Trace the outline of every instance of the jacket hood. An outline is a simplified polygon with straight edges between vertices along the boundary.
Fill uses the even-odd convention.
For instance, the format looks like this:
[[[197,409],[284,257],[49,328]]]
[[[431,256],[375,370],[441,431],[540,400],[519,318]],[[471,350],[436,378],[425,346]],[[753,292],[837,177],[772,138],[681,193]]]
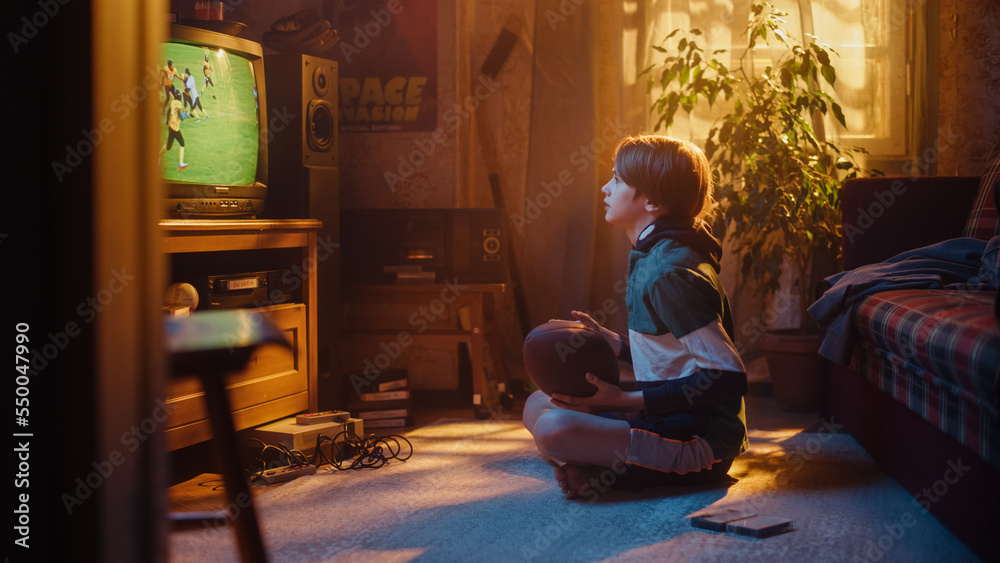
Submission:
[[[659,217],[640,233],[634,249],[640,252],[649,252],[658,241],[667,238],[672,239],[683,245],[693,249],[704,257],[712,266],[717,273],[721,270],[722,247],[720,243],[713,235],[707,223],[700,219],[693,223],[680,221],[666,217]]]

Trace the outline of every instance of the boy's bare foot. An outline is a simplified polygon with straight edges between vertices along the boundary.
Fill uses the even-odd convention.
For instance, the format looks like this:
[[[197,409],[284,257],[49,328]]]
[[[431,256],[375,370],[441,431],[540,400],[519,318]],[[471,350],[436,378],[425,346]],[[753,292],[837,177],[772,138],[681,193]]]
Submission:
[[[588,466],[577,466],[569,463],[555,467],[555,478],[562,491],[566,496],[567,499],[576,499],[581,497],[581,494],[586,493],[584,486],[588,490],[592,490],[592,479],[601,472],[601,468]]]
[[[563,493],[567,493],[567,489],[568,485],[567,480],[567,471],[568,463],[563,465],[557,465],[554,470],[555,479],[560,487]]]

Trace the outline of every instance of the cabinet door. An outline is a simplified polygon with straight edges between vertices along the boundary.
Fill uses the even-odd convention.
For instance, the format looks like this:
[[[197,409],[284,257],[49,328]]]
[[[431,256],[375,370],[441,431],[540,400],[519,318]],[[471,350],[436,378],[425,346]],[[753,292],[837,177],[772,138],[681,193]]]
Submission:
[[[274,345],[265,345],[257,348],[244,371],[227,377],[227,385],[234,423],[237,430],[256,426],[309,409],[309,393],[306,306],[302,304],[287,304],[259,309],[273,323],[281,329],[292,346],[292,350]],[[196,376],[176,376],[168,383],[166,404],[169,410],[165,434],[168,451],[210,439],[211,431],[201,385]]]

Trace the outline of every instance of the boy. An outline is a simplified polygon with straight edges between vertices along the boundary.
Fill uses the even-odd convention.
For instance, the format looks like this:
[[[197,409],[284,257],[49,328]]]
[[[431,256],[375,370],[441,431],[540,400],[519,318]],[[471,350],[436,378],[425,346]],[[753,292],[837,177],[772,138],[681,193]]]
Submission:
[[[583,312],[572,311],[574,319],[602,333],[620,359],[633,363],[637,391],[626,391],[587,373],[587,380],[599,388],[595,395],[585,398],[536,392],[529,397],[524,408],[524,422],[541,453],[557,462],[555,478],[568,498],[596,495],[597,477],[613,468],[618,486],[697,484],[719,481],[726,477],[733,459],[748,448],[743,398],[747,390],[745,368],[733,343],[732,318],[727,296],[718,278],[721,247],[704,222],[712,200],[709,167],[703,152],[693,144],[660,136],[638,136],[624,139],[615,150],[613,178],[603,187],[606,222],[623,227],[634,249],[630,253],[626,303],[629,315],[627,338],[603,327]]]

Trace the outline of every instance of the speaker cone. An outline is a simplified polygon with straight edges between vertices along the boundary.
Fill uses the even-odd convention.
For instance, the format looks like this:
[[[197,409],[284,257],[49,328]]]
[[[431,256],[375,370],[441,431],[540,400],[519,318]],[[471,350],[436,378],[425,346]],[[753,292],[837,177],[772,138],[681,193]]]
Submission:
[[[309,102],[307,113],[307,139],[309,147],[316,151],[327,151],[331,149],[335,135],[336,123],[332,105],[324,100],[313,100]]]

